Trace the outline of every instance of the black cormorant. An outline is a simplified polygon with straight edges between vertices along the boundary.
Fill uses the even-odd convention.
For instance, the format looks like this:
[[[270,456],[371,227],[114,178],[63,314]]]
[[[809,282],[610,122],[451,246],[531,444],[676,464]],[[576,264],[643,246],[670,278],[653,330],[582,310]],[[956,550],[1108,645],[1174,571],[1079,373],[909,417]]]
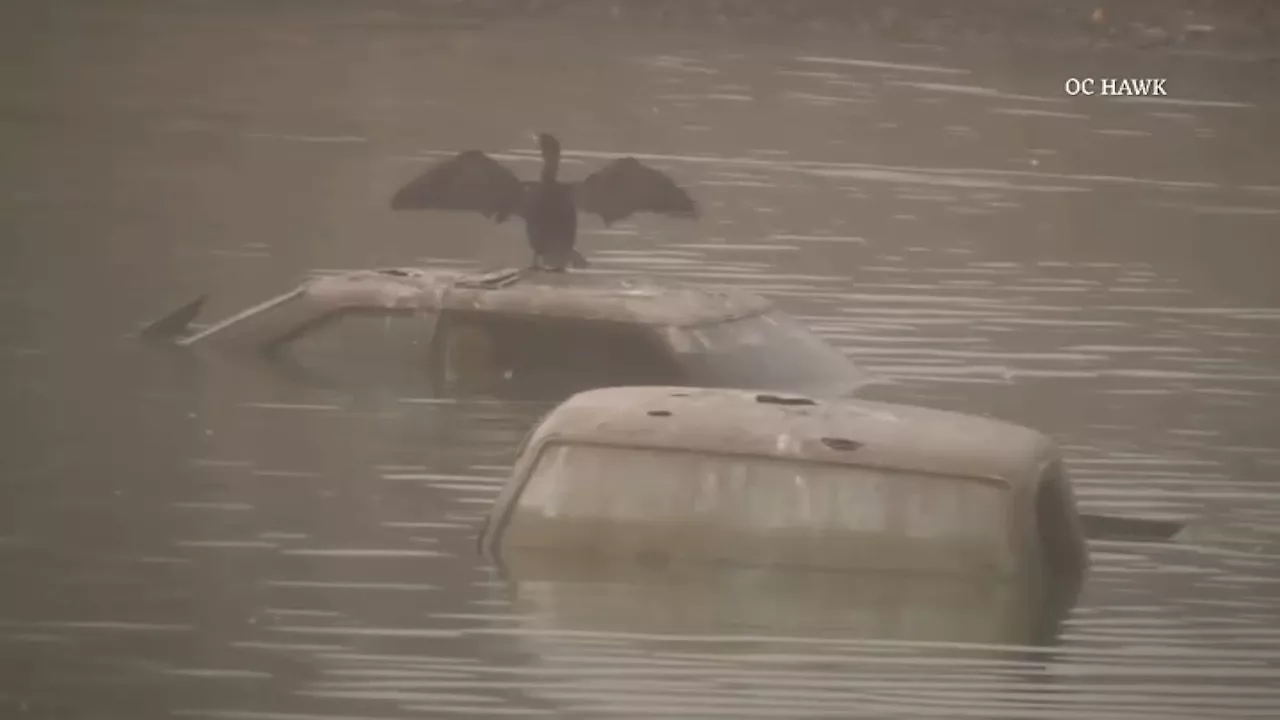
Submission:
[[[575,248],[578,212],[598,214],[607,226],[638,212],[651,212],[696,219],[698,208],[690,196],[667,176],[631,157],[618,158],[579,182],[563,182],[557,179],[561,148],[556,137],[545,133],[537,135],[544,163],[539,181],[520,181],[512,171],[479,150],[468,150],[433,166],[400,189],[391,199],[392,210],[430,209],[476,211],[500,224],[513,214],[524,218],[528,240],[534,254],[533,268],[563,271],[567,266],[586,267],[586,261]]]

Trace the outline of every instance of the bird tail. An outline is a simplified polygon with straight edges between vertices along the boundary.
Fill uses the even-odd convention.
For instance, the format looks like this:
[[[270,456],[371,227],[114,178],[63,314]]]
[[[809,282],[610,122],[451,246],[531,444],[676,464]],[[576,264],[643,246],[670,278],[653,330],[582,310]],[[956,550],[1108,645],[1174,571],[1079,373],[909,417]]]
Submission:
[[[581,269],[589,267],[588,261],[582,256],[580,252],[575,249],[570,251],[569,259],[569,263],[572,267]]]

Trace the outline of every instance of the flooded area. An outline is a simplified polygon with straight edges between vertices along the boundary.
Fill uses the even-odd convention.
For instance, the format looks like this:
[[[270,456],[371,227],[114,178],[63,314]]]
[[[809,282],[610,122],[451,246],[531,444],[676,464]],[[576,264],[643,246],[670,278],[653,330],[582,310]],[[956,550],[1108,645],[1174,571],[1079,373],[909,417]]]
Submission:
[[[993,0],[934,18],[918,3],[867,3],[866,18],[848,18],[837,3],[810,3],[773,26],[768,2],[723,3],[701,15],[659,2],[643,13],[625,4],[553,4],[371,2],[13,4],[0,32],[15,60],[0,68],[0,419],[0,660],[0,716],[19,718],[201,718],[227,720],[378,720],[407,717],[1184,719],[1271,718],[1280,714],[1280,49],[1280,24],[1248,2],[1135,4],[1111,27],[1089,22],[1092,4],[1027,2],[1017,14]],[[131,332],[203,291],[213,318],[276,295],[315,271],[390,265],[489,267],[528,263],[521,226],[455,213],[391,213],[387,199],[432,159],[478,147],[533,178],[538,130],[564,140],[566,174],[581,178],[608,158],[630,154],[674,176],[702,205],[698,222],[641,216],[610,228],[585,217],[578,245],[599,273],[635,273],[747,289],[770,297],[893,387],[897,401],[999,417],[1039,428],[1061,442],[1084,511],[1194,520],[1191,534],[1174,542],[1092,542],[1094,565],[1074,605],[1056,619],[983,589],[894,580],[837,588],[830,581],[757,576],[620,586],[507,578],[476,553],[476,530],[544,403],[437,397],[385,382],[318,389],[256,367],[140,347]],[[1167,98],[1068,97],[1063,83],[1070,77],[1167,77]]]

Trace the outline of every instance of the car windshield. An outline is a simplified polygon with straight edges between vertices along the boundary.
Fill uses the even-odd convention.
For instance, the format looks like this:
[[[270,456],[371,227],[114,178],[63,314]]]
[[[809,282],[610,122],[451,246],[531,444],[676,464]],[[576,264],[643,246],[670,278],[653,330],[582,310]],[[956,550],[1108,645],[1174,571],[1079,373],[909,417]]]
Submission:
[[[580,527],[582,545],[607,552],[611,545],[640,546],[676,543],[675,551],[684,552],[690,531],[718,553],[749,551],[753,544],[741,538],[755,536],[791,537],[800,541],[793,549],[802,556],[825,552],[821,545],[849,553],[849,547],[821,541],[855,537],[884,539],[888,544],[870,543],[881,549],[924,543],[925,562],[938,561],[940,552],[954,559],[957,553],[980,565],[1000,561],[1008,544],[1008,487],[978,480],[913,474],[807,461],[610,446],[557,444],[544,449],[518,500],[508,531],[517,545],[532,535],[540,545],[550,536],[572,545],[555,527]]]
[[[763,389],[781,389],[821,393],[829,390],[842,393],[870,380],[842,352],[828,344],[785,312],[774,312],[708,325],[667,328],[666,335],[668,343],[695,383]]]

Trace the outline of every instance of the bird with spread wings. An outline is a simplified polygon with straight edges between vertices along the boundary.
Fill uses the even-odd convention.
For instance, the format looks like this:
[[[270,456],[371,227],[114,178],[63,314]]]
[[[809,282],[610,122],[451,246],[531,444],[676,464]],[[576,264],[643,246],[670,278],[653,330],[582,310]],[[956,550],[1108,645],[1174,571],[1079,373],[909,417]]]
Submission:
[[[586,267],[588,263],[576,249],[577,213],[597,214],[607,226],[642,211],[692,219],[698,216],[697,205],[690,196],[669,177],[631,157],[617,158],[579,182],[562,182],[558,177],[561,148],[556,137],[544,133],[537,136],[543,160],[542,174],[538,181],[522,181],[509,169],[480,150],[468,150],[432,166],[397,191],[390,202],[393,210],[435,209],[477,212],[499,223],[514,215],[524,219],[527,239],[533,251],[533,268],[560,271],[569,266]]]

